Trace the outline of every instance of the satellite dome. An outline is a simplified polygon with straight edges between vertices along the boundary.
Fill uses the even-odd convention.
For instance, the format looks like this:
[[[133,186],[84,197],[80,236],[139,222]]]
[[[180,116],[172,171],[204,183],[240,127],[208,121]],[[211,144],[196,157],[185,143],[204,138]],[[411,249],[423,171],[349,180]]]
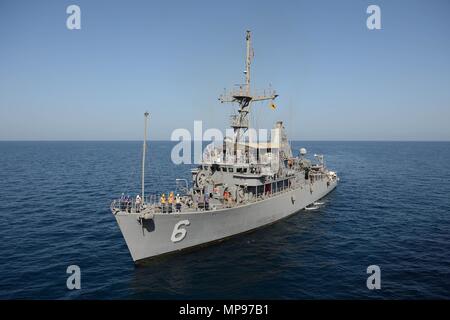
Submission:
[[[305,155],[307,154],[307,150],[304,148],[300,148],[300,155],[304,156]]]

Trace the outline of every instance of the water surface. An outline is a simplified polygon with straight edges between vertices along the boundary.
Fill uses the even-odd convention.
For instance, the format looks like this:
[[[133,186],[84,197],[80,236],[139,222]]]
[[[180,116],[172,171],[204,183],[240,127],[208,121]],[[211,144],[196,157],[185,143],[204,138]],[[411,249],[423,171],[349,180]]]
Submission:
[[[143,267],[135,268],[118,227],[109,209],[110,200],[124,192],[133,195],[139,192],[141,149],[141,142],[0,142],[0,298],[63,299],[82,299],[249,298],[304,299],[333,298],[450,298],[450,142],[293,142],[293,148],[306,147],[310,153],[324,153],[329,167],[335,169],[341,177],[341,184],[325,199],[325,203],[319,211],[305,211],[258,231],[194,251],[157,260]],[[150,142],[146,181],[148,192],[167,192],[174,188],[176,178],[189,178],[190,166],[174,166],[170,160],[171,142]],[[381,267],[382,290],[369,291],[366,286],[366,267],[375,264]],[[66,287],[66,267],[72,263],[81,267],[81,290],[69,291]]]

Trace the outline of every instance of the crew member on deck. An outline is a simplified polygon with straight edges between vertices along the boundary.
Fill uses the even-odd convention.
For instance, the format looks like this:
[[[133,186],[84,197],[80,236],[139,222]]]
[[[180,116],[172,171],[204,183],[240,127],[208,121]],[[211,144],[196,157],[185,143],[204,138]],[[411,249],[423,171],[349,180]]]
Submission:
[[[181,210],[181,198],[179,194],[177,194],[175,199],[176,203],[176,212],[180,212]]]
[[[205,210],[209,210],[209,197],[207,193],[205,193],[204,196],[204,206]]]
[[[132,199],[130,195],[127,195],[126,198],[126,211],[129,213],[131,213]]]
[[[230,194],[228,190],[227,190],[223,192],[225,193],[223,195],[224,201],[224,203],[226,206],[230,204],[231,200],[230,202]]]
[[[161,196],[160,201],[161,207],[163,214],[165,211],[166,201],[166,197],[164,193]]]
[[[173,208],[174,198],[174,193],[172,192],[170,192],[168,199],[169,208],[169,212],[172,212]]]
[[[120,198],[120,210],[124,211],[126,207],[126,198],[124,194],[123,192]]]
[[[141,198],[139,194],[136,197],[135,203],[136,207],[136,212],[139,213],[141,209]]]

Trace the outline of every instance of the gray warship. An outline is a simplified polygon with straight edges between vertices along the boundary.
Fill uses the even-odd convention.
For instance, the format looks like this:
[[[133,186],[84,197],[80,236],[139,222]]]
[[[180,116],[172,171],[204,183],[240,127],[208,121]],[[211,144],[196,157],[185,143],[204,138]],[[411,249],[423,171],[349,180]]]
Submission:
[[[230,102],[238,105],[237,113],[231,116],[232,136],[225,137],[221,145],[209,145],[205,150],[200,164],[192,170],[192,184],[188,183],[187,179],[177,179],[177,183],[180,187],[177,196],[145,195],[144,180],[145,159],[147,146],[147,121],[149,114],[145,113],[145,122],[142,165],[142,186],[141,195],[133,199],[120,198],[112,201],[110,208],[119,226],[131,254],[133,261],[138,264],[148,259],[221,240],[265,226],[303,210],[315,210],[322,204],[319,200],[327,195],[337,186],[339,179],[336,172],[328,170],[325,164],[323,155],[314,155],[313,161],[306,158],[306,149],[302,148],[298,151],[298,156],[294,156],[282,121],[277,121],[271,131],[270,141],[252,141],[246,133],[250,131],[249,116],[252,103],[266,100],[274,106],[273,102],[278,96],[273,89],[257,94],[252,92],[250,86],[250,67],[253,55],[251,43],[251,32],[246,32],[246,56],[245,83],[228,93],[221,95],[219,99],[223,103]]]

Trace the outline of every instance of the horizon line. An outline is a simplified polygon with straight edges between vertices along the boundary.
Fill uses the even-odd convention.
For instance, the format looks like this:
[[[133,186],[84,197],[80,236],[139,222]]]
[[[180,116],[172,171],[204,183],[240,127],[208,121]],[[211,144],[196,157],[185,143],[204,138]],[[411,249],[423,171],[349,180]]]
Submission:
[[[290,142],[296,142],[300,141],[311,142],[450,142],[450,140],[425,139],[421,140],[415,139],[355,139],[333,139],[329,140],[325,139],[304,139],[306,140],[298,139],[291,139]],[[0,142],[141,142],[144,140],[134,139],[70,139],[8,139],[0,139]],[[180,142],[184,140],[175,140],[155,139],[147,140],[147,141],[158,142]],[[193,140],[190,142],[209,142],[214,140]]]

